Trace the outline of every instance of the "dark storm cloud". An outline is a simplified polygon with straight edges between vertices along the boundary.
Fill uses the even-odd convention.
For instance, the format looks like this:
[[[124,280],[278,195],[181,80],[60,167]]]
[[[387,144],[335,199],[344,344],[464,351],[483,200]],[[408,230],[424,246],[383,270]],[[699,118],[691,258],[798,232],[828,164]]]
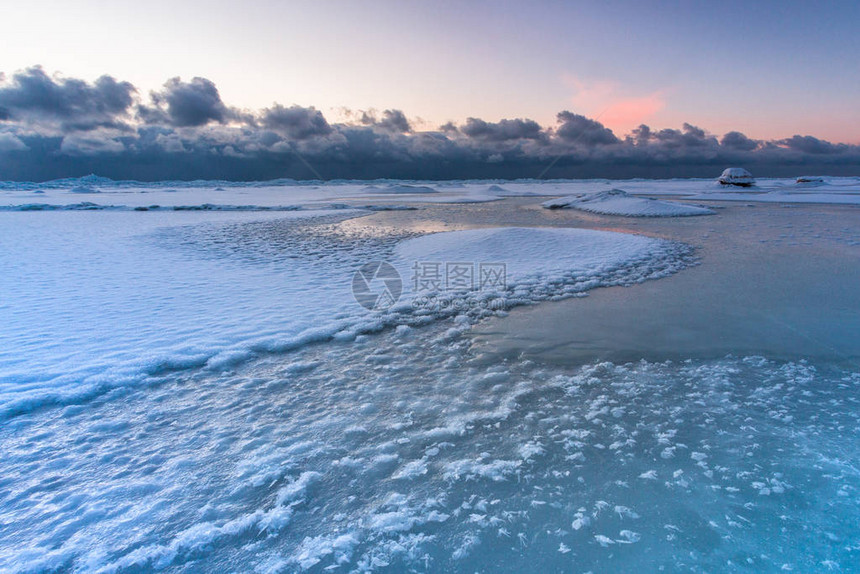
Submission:
[[[116,179],[211,179],[256,180],[286,177],[297,179],[351,179],[396,178],[435,179],[565,177],[714,177],[729,165],[745,166],[758,176],[792,176],[801,173],[860,174],[860,146],[832,143],[806,135],[775,141],[756,141],[739,132],[730,132],[720,139],[693,125],[657,130],[643,124],[622,139],[597,121],[569,111],[560,112],[555,128],[543,127],[530,119],[503,119],[495,123],[472,117],[460,126],[450,122],[433,131],[416,131],[402,110],[389,109],[382,112],[342,110],[351,123],[330,123],[317,108],[275,104],[258,112],[241,111],[224,104],[214,83],[204,78],[172,79],[143,103],[132,85],[106,76],[93,83],[50,77],[39,68],[31,68],[0,82],[0,180],[41,180],[94,173]]]
[[[387,109],[382,112],[382,117],[378,118],[374,110],[363,111],[359,120],[362,125],[377,128],[395,133],[407,133],[412,132],[412,126],[402,111],[397,109]]]
[[[720,143],[724,147],[734,150],[743,151],[751,151],[757,148],[759,143],[749,138],[745,134],[735,131],[731,131],[724,135]]]
[[[312,107],[306,108],[295,105],[287,108],[275,103],[275,105],[262,111],[260,119],[261,126],[296,140],[303,140],[310,137],[328,135],[333,130],[321,112]]]
[[[235,116],[222,101],[218,90],[213,82],[205,78],[195,77],[189,82],[184,82],[176,76],[166,82],[163,90],[152,94],[153,107],[142,106],[139,112],[140,117],[149,123],[158,123],[165,122],[178,127],[194,127],[206,125],[211,122],[224,123]]]
[[[652,136],[652,133],[650,127],[642,123],[639,127],[635,128],[627,138],[627,143],[633,143],[637,145],[647,145]]]
[[[107,75],[101,77],[92,84],[76,79],[56,79],[47,75],[41,67],[34,67],[14,74],[10,82],[0,85],[0,120],[39,124],[46,126],[59,126],[65,131],[85,131],[103,127],[123,127],[133,103],[136,90],[132,84],[118,81]]]
[[[489,141],[499,142],[522,139],[542,139],[545,135],[540,125],[535,121],[528,119],[504,119],[496,123],[487,122],[477,118],[469,118],[466,121],[465,125],[460,128],[461,132],[470,138],[481,139]]]
[[[782,144],[793,150],[808,154],[835,154],[842,153],[848,150],[849,146],[842,144],[835,144],[810,136],[793,135],[792,137],[782,141]]]
[[[391,131],[403,133],[412,132],[412,128],[404,113],[400,110],[385,110],[383,113],[383,119],[377,124],[380,126]]]
[[[664,129],[656,132],[652,132],[652,139],[667,147],[674,148],[691,148],[714,147],[719,146],[715,137],[707,135],[702,129],[687,123],[683,123],[682,130],[670,129]]]
[[[597,145],[605,145],[618,143],[618,139],[613,132],[598,122],[581,115],[566,111],[562,111],[557,116],[558,121],[561,125],[555,131],[556,135],[566,142],[581,144],[586,146]]]
[[[459,129],[457,127],[453,122],[449,121],[439,127],[439,131],[448,134],[455,134],[459,133]]]

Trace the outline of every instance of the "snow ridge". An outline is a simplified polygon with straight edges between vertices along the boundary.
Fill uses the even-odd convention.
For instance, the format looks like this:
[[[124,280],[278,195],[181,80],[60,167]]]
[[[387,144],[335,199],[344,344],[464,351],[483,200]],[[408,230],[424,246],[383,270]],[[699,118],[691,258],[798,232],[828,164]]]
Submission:
[[[632,196],[619,188],[596,193],[573,195],[547,201],[541,205],[546,209],[559,209],[570,208],[594,213],[635,217],[681,217],[688,216],[709,215],[715,213],[710,209],[675,202]]]

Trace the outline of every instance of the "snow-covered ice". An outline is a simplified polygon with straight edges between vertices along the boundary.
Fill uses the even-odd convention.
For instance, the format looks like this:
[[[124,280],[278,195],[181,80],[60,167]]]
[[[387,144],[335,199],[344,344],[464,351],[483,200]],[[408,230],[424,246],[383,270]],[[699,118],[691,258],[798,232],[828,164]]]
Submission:
[[[613,189],[608,191],[564,197],[543,202],[542,206],[548,209],[572,208],[595,213],[636,217],[678,217],[704,215],[709,215],[715,212],[710,209],[677,202],[632,196],[621,189]]]
[[[754,185],[755,181],[751,173],[744,168],[736,167],[732,167],[724,170],[718,179],[718,183],[725,185],[731,185],[744,187],[748,187]]]
[[[586,215],[540,210],[541,197],[594,195],[622,186],[626,202],[655,202],[642,196],[702,197],[786,197],[786,203],[810,194],[859,202],[860,179],[830,177],[815,183],[760,179],[755,193],[726,193],[713,180],[544,182],[372,182],[232,184],[207,182],[143,184],[88,178],[41,184],[0,184],[0,458],[0,572],[165,572],[710,571],[850,571],[859,559],[860,368],[848,361],[838,364],[749,356],[663,361],[556,363],[511,356],[489,361],[475,348],[469,327],[487,315],[502,317],[514,306],[579,296],[597,287],[633,284],[693,270],[693,250],[682,243],[643,235],[558,227],[499,227],[493,207],[510,203],[545,221]],[[506,282],[493,288],[414,291],[414,263],[505,264]],[[429,233],[443,226],[360,224],[372,208],[430,208],[440,210],[470,209],[481,217],[479,228]],[[390,261],[402,279],[403,295],[389,309],[368,312],[352,298],[354,273],[372,261]],[[682,220],[631,220],[630,225],[717,226],[722,217]],[[836,248],[852,257],[857,238],[845,229]],[[799,212],[766,206],[750,211]],[[422,211],[372,214],[401,217]]]
[[[758,178],[755,187],[721,185],[713,179],[629,180],[524,180],[491,182],[470,180],[447,182],[381,180],[369,183],[361,181],[305,182],[286,180],[264,182],[225,182],[221,181],[155,182],[115,181],[94,176],[79,178],[40,183],[0,182],[0,211],[68,209],[73,210],[142,210],[161,211],[178,209],[263,211],[272,210],[321,209],[335,207],[359,207],[392,208],[424,203],[433,204],[461,204],[493,202],[508,197],[562,197],[596,194],[618,188],[633,196],[671,196],[699,200],[733,200],[754,201],[772,191],[813,192],[816,203],[840,202],[860,204],[860,177],[815,177],[776,179]],[[811,201],[811,197],[799,198],[783,197],[783,202]]]
[[[798,571],[818,571],[824,560],[849,570],[856,561],[858,470],[858,373],[754,357],[677,363],[595,363],[572,369],[525,362],[485,365],[470,359],[468,340],[448,337],[444,322],[405,338],[393,331],[349,344],[304,347],[288,361],[266,358],[233,371],[168,376],[160,385],[127,393],[123,398],[63,408],[48,416],[24,415],[0,430],[4,451],[0,514],[0,568],[12,571],[78,570],[112,572],[143,570],[254,571],[519,571],[668,569],[731,570],[735,564],[771,571],[789,563]],[[312,366],[291,370],[290,361]],[[390,362],[368,360],[382,353]],[[676,456],[660,456],[669,447]]]
[[[89,211],[31,213],[0,212],[1,263],[6,271],[0,279],[3,299],[0,319],[0,418],[49,404],[66,404],[128,385],[142,384],[166,371],[199,367],[223,369],[261,353],[278,352],[333,338],[342,338],[401,324],[416,323],[462,311],[474,319],[493,310],[479,304],[491,296],[506,307],[554,297],[570,296],[604,284],[630,283],[672,272],[684,266],[684,248],[671,242],[623,234],[578,230],[499,229],[435,234],[407,241],[414,234],[393,232],[377,237],[355,237],[341,232],[333,225],[361,212],[307,210],[281,213],[163,212],[153,214]],[[438,305],[413,307],[408,286],[415,261],[505,263],[508,279],[501,292],[467,293],[452,307]],[[390,258],[398,267],[407,293],[385,313],[368,313],[355,302],[350,287],[353,274],[362,263]]]

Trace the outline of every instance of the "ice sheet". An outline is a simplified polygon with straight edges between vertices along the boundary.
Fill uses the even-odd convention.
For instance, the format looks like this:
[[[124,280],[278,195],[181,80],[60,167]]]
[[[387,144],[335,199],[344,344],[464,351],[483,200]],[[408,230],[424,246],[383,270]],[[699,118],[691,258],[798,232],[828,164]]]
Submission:
[[[212,182],[171,191],[93,179],[0,190],[6,205],[22,205],[41,195],[58,206],[92,200],[126,207],[116,210],[3,211],[0,215],[0,511],[0,571],[201,571],[312,572],[495,571],[847,571],[858,561],[857,514],[860,374],[848,366],[754,356],[561,366],[510,357],[483,363],[462,334],[488,310],[474,304],[501,295],[511,305],[575,296],[601,285],[625,285],[673,273],[690,263],[690,250],[678,243],[627,234],[573,229],[493,228],[423,235],[413,231],[338,225],[359,212],[310,209],[336,200],[367,205],[366,184],[300,185],[235,186],[218,205],[303,206],[301,212],[132,210],[149,193],[174,205],[197,206],[212,202]],[[462,306],[416,307],[406,298],[386,312],[368,312],[353,300],[350,285],[356,269],[373,260],[390,260],[409,290],[414,262],[506,263],[508,280],[503,291],[435,293],[437,303],[459,301]],[[427,183],[437,192],[378,194],[411,206],[432,197],[464,199],[509,195],[598,193],[614,185],[642,195],[698,193],[713,189],[713,181]],[[801,222],[769,219],[793,243],[828,230],[830,212]],[[835,252],[852,254],[858,238],[850,228],[839,230]],[[827,180],[832,196],[853,196],[856,182]],[[716,225],[720,217],[660,222],[679,226]],[[758,179],[761,195],[794,184]],[[696,228],[690,235],[707,241],[708,229]],[[727,302],[713,296],[714,313]]]
[[[806,571],[849,570],[856,561],[858,469],[858,373],[800,362],[776,362],[757,357],[671,363],[597,363],[570,370],[526,361],[483,365],[472,362],[468,343],[449,333],[454,320],[423,329],[394,331],[350,344],[305,347],[287,361],[266,359],[233,371],[176,376],[151,389],[139,389],[117,400],[67,407],[51,417],[22,417],[1,429],[0,569],[14,571],[77,570],[112,572],[140,569],[261,572],[532,571],[731,570],[735,568]]]
[[[442,233],[407,242],[393,252],[396,243],[416,234],[392,232],[375,237],[355,237],[339,231],[333,224],[359,213],[338,210],[273,213],[191,212],[121,212],[81,211],[0,213],[0,262],[5,272],[0,278],[0,416],[5,417],[47,405],[80,401],[125,386],[141,384],[170,370],[196,368],[224,369],[260,353],[279,352],[335,337],[341,339],[391,326],[419,323],[462,312],[471,320],[502,309],[481,307],[487,296],[502,300],[503,307],[576,294],[603,284],[629,283],[670,273],[684,266],[685,248],[671,242],[622,234],[569,230],[507,229]],[[472,292],[456,296],[465,309],[437,305],[413,306],[409,289],[413,264],[418,261],[507,263],[509,281],[500,291]],[[365,263],[389,258],[399,267],[404,293],[397,305],[377,313],[358,306],[351,289],[354,272]]]

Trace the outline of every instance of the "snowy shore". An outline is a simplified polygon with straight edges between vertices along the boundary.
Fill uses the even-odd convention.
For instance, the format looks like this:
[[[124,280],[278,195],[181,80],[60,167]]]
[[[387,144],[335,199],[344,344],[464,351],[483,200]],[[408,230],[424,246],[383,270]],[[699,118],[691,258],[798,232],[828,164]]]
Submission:
[[[0,190],[1,263],[0,344],[0,571],[167,571],[344,572],[687,569],[844,570],[856,561],[860,366],[846,348],[860,330],[854,274],[860,248],[857,207],[835,203],[856,198],[857,181],[823,181],[831,205],[771,204],[748,197],[809,195],[778,190],[796,184],[763,180],[739,202],[702,199],[724,193],[705,181],[549,182],[378,183],[319,186],[143,185],[91,180]],[[632,200],[706,203],[709,217],[648,218],[540,207],[548,199],[614,188],[624,189]],[[710,354],[691,333],[702,325],[728,335],[739,332],[739,319],[763,315],[773,320],[754,333],[762,348],[724,341]],[[46,206],[91,202],[125,207],[113,210],[19,210],[35,197]],[[618,292],[635,302],[600,307],[604,294]],[[813,325],[821,305],[834,307],[824,331]],[[290,209],[171,209],[205,204]],[[600,359],[606,337],[615,355]],[[790,330],[802,344],[781,344]],[[811,312],[786,315],[785,308],[808,308]],[[361,210],[366,205],[415,209]]]

